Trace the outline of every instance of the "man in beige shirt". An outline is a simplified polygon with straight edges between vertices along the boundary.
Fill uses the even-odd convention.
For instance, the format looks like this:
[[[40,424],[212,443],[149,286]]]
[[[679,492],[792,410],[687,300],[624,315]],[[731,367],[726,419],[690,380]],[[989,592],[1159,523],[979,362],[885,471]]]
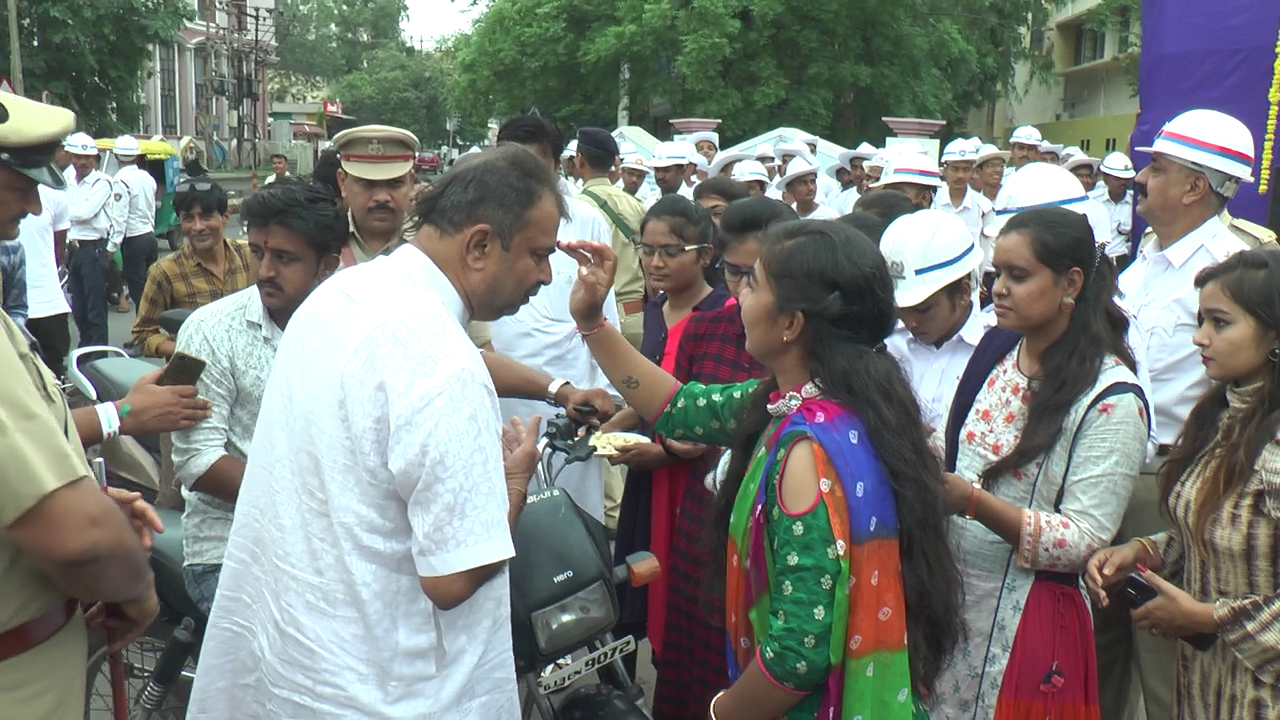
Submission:
[[[645,214],[643,204],[632,195],[613,185],[608,176],[609,171],[618,160],[618,145],[610,133],[600,128],[586,127],[579,129],[576,166],[584,182],[580,197],[599,208],[613,228],[612,248],[619,258],[615,287],[621,332],[632,345],[639,349],[643,334],[643,311],[645,300],[645,283],[638,252],[640,226]]]
[[[337,178],[349,216],[350,237],[342,253],[342,267],[348,267],[391,252],[413,234],[409,217],[415,191],[413,166],[420,143],[414,134],[404,129],[381,125],[365,125],[342,131],[333,137],[333,147],[339,152],[341,166],[337,173]]]

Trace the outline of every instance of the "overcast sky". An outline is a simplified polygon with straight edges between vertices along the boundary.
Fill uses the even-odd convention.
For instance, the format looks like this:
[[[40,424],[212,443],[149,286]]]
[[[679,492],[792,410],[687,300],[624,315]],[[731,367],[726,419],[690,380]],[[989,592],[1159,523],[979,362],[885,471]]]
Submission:
[[[472,21],[479,12],[479,8],[471,8],[470,0],[407,0],[408,15],[403,27],[407,40],[416,45],[419,37],[424,37],[429,41],[447,36],[468,29]]]

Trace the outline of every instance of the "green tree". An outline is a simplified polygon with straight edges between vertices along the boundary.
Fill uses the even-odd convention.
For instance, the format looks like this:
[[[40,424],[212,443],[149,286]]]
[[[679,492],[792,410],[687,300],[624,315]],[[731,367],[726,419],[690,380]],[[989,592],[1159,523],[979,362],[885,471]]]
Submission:
[[[445,58],[435,52],[420,52],[402,45],[385,45],[366,55],[364,67],[344,77],[333,86],[331,95],[343,102],[346,113],[355,116],[362,123],[373,123],[397,126],[414,132],[424,146],[439,146],[449,139],[446,124],[449,114],[444,92],[449,83],[450,68]]]
[[[277,0],[277,54],[280,59],[273,71],[281,74],[286,81],[293,80],[305,85],[309,80],[334,81],[362,69],[373,53],[388,45],[399,45],[401,41],[401,23],[407,13],[405,0]]]
[[[1033,57],[1027,39],[1029,28],[1044,25],[1052,0],[956,0],[943,9],[928,0],[905,0],[894,3],[860,0],[493,0],[467,37],[458,41],[458,80],[453,96],[476,111],[508,116],[534,106],[564,124],[613,123],[619,95],[619,69],[624,65],[631,71],[627,88],[633,122],[650,114],[660,117],[721,117],[723,133],[732,141],[780,125],[798,125],[845,143],[885,131],[879,117],[892,114],[958,119],[969,109],[1013,88],[1016,65]]]
[[[182,0],[18,0],[19,32],[25,88],[33,98],[45,89],[53,95],[56,102],[77,112],[79,128],[99,137],[138,131],[142,112],[140,90],[144,80],[155,70],[150,67],[154,45],[176,43],[178,30],[194,12],[190,2]],[[3,65],[8,74],[10,38],[5,23],[0,33],[4,40]]]

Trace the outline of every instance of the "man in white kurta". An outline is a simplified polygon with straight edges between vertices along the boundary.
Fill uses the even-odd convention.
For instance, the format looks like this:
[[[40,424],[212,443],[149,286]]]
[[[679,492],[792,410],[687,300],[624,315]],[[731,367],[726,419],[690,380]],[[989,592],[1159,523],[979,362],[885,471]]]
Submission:
[[[439,720],[512,720],[520,715],[511,638],[509,583],[505,563],[514,553],[509,524],[523,506],[523,488],[506,488],[499,407],[491,376],[464,328],[471,316],[488,321],[513,313],[552,278],[545,257],[555,252],[556,230],[564,209],[551,171],[524,150],[498,148],[444,177],[419,204],[423,226],[414,241],[385,256],[345,270],[321,285],[290,319],[263,399],[187,716],[192,720],[264,718]]]

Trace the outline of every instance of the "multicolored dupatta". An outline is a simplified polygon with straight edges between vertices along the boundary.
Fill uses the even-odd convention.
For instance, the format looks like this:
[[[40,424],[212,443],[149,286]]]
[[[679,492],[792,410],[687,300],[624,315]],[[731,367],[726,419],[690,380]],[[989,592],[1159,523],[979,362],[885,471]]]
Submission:
[[[841,564],[829,652],[832,670],[822,689],[821,720],[896,720],[917,717],[918,703],[912,688],[906,643],[906,625],[895,500],[891,486],[859,417],[829,400],[821,397],[804,401],[796,412],[781,420],[757,450],[737,495],[730,523],[727,598],[730,675],[734,682],[756,657],[756,651],[769,629],[772,564],[767,544],[766,481],[785,449],[780,439],[799,432],[814,440],[821,489],[835,537],[835,547]]]

